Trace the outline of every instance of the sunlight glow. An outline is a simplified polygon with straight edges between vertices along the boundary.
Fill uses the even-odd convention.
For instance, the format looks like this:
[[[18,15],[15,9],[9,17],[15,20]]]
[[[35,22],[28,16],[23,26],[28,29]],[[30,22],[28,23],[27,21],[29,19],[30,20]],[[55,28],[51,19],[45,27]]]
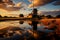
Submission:
[[[5,16],[11,17],[9,16],[15,17],[19,17],[20,11],[9,11],[2,9],[0,9],[0,15]]]
[[[2,9],[0,9],[0,15],[4,16],[7,15],[8,12],[6,10]]]

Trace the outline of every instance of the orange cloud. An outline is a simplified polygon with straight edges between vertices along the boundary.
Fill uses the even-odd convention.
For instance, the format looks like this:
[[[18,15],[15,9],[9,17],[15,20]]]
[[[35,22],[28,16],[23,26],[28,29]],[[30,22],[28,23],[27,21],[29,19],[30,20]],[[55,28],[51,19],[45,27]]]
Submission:
[[[42,6],[49,3],[55,1],[53,0],[29,0],[29,2],[33,2],[29,5],[29,7],[33,7],[33,6],[37,7],[38,6]]]
[[[20,2],[15,5],[16,7],[20,7],[22,3],[23,2]]]
[[[14,1],[8,0],[0,0],[0,9],[3,9],[9,11],[16,11],[20,10],[21,6],[21,2],[20,2],[16,4],[12,2]]]

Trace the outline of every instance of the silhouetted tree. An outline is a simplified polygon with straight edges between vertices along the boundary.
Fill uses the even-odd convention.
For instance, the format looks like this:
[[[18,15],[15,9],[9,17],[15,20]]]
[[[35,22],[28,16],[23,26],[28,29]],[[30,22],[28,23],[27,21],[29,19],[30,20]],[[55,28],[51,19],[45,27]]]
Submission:
[[[45,16],[48,18],[54,18],[50,15]]]
[[[24,15],[22,14],[20,14],[19,17],[24,17]]]
[[[4,16],[4,18],[9,18],[6,16]]]
[[[41,17],[45,17],[45,15],[41,15]]]
[[[60,15],[57,15],[56,18],[60,18]]]
[[[43,18],[46,16],[44,15],[39,16],[42,18]]]
[[[0,14],[0,19],[2,17]]]

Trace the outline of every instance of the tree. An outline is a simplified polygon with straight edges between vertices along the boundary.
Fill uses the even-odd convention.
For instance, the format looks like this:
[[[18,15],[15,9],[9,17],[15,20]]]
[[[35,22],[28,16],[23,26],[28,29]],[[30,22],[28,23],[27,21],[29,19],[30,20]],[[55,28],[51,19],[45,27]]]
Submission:
[[[0,14],[0,19],[2,17]]]
[[[24,17],[24,15],[22,14],[20,14],[19,17]]]
[[[45,17],[45,15],[41,15],[41,17]]]
[[[6,16],[4,16],[4,18],[9,18]]]
[[[45,18],[45,15],[40,15],[40,19],[41,19]]]
[[[52,16],[50,15],[45,16],[48,18],[52,18]]]
[[[60,15],[57,15],[56,18],[60,18]]]

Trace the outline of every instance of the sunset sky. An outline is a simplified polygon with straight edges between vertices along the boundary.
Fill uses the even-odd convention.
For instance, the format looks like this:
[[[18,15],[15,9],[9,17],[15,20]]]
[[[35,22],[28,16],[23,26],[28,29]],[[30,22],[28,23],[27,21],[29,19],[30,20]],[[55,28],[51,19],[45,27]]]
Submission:
[[[33,6],[34,3],[34,7],[38,9],[40,12],[43,11],[60,11],[60,0],[48,0],[50,1],[46,0],[0,0],[0,15],[5,16],[5,15],[8,16],[18,16],[20,14],[24,14],[25,15],[31,13],[32,10],[31,10]]]

